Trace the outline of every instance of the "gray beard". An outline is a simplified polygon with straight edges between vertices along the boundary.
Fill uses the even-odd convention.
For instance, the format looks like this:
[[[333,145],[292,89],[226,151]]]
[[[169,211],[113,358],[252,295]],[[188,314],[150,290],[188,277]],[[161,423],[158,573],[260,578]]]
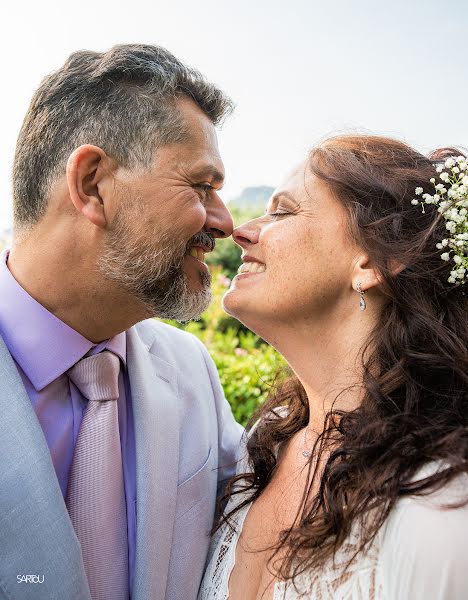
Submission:
[[[114,228],[109,233],[105,248],[96,265],[101,275],[117,284],[143,304],[150,316],[172,319],[182,322],[198,319],[207,308],[212,300],[211,283],[211,274],[204,272],[200,273],[202,289],[195,292],[190,290],[187,277],[183,269],[183,262],[187,246],[186,242],[175,242],[168,232],[161,233],[158,240],[151,239],[151,247],[147,241],[148,235],[136,235],[127,225],[125,216],[121,213],[117,219]]]

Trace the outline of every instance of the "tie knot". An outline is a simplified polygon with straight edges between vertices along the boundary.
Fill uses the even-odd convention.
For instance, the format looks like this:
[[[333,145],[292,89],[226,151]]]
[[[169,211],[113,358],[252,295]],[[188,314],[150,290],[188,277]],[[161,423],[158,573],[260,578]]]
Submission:
[[[120,368],[120,360],[116,355],[109,351],[103,351],[98,354],[79,360],[67,373],[70,379],[80,391],[84,397],[91,401],[95,400],[99,401],[114,400],[118,399],[119,395],[118,379]]]

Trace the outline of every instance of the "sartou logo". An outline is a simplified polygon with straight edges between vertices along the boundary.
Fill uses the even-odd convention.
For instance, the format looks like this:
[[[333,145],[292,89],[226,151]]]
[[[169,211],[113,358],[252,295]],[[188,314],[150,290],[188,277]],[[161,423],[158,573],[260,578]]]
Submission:
[[[41,575],[34,575],[31,574],[27,575],[17,575],[17,583],[32,583],[34,584],[39,583],[43,583],[44,581],[44,575],[40,576]]]

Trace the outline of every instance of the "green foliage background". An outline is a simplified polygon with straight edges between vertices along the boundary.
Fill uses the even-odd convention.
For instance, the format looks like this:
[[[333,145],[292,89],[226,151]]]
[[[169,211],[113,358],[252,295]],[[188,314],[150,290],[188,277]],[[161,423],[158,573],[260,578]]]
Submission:
[[[285,364],[283,358],[269,345],[235,319],[226,314],[222,308],[221,301],[241,263],[241,249],[230,239],[218,240],[214,251],[206,257],[212,273],[213,302],[198,321],[193,321],[183,325],[174,321],[165,322],[190,332],[197,336],[207,347],[217,367],[226,398],[230,403],[236,420],[244,425],[260,404],[264,402],[270,390],[276,375]],[[235,209],[231,210],[235,223],[239,224],[259,215],[253,211],[240,211]]]

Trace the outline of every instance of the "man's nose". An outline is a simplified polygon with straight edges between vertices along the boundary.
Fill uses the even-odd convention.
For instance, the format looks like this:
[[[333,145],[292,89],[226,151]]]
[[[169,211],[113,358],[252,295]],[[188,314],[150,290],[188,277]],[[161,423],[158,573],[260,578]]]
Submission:
[[[233,229],[233,222],[232,217],[226,206],[219,196],[215,192],[206,207],[207,213],[205,228],[208,231],[216,238],[225,238],[231,236]]]

